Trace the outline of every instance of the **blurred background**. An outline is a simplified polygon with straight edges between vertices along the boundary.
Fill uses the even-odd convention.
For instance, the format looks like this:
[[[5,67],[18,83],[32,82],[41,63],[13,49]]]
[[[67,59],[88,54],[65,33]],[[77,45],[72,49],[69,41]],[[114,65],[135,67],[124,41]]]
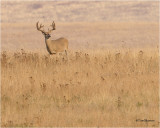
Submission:
[[[125,48],[150,47],[157,47],[159,39],[158,27],[159,21],[159,5],[158,1],[132,1],[128,2],[124,1],[67,1],[63,1],[1,1],[1,19],[2,41],[2,50],[17,50],[22,48],[28,50],[45,50],[44,38],[42,34],[36,30],[35,24],[38,21],[43,24],[44,24],[46,31],[54,19],[56,26],[56,30],[52,32],[52,39],[56,39],[60,37],[65,37],[69,39],[70,45],[70,49],[99,49],[118,48],[127,47]]]

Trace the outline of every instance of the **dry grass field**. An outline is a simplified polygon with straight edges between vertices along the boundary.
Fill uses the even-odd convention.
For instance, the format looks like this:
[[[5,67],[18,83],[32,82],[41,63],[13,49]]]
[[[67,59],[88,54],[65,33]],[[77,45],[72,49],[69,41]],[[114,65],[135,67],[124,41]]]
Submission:
[[[80,51],[78,52],[70,51],[68,61],[65,55],[53,56],[52,57],[46,54],[21,51],[19,52],[2,52],[1,56],[2,76],[2,109],[1,107],[2,115],[2,126],[38,126],[36,127],[45,126],[118,126],[141,126],[145,127],[150,126],[158,126],[159,113],[158,102],[158,49],[138,50],[120,49],[122,50],[90,51]],[[137,121],[135,120],[143,120],[145,119],[154,121],[145,122]]]
[[[11,1],[1,0],[1,7],[1,73],[1,126],[4,127],[83,127],[151,127],[159,127],[159,81],[159,52],[158,48],[159,44],[159,2],[145,1],[66,1],[23,1],[17,0]],[[36,22],[38,21],[44,25],[46,31],[54,19],[56,26],[56,30],[52,32],[51,39],[57,39],[61,37],[67,38],[69,43],[68,60],[64,53],[51,56],[47,53],[44,36],[36,28]]]

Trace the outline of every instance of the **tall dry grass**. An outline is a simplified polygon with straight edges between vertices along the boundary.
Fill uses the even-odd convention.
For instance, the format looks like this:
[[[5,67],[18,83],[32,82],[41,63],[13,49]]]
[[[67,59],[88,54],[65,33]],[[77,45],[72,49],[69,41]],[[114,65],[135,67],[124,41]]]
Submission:
[[[1,91],[2,91],[1,97],[2,105],[1,109],[2,121],[2,126],[38,126],[36,127],[45,126],[113,126],[117,127],[124,126],[141,126],[145,127],[150,126],[158,126],[158,89],[159,91],[158,84],[158,50],[142,51],[123,50],[115,51],[104,51],[92,52],[88,51],[76,52],[70,52],[67,60],[66,56],[62,55],[56,56],[51,56],[38,53],[27,52],[23,51],[14,53],[4,52],[1,53],[1,65],[2,69],[1,73],[2,83]],[[147,122],[138,120],[154,120]]]

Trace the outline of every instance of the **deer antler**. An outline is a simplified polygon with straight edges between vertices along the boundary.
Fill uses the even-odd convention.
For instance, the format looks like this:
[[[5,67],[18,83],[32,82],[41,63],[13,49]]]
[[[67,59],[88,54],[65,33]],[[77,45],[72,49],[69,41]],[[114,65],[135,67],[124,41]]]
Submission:
[[[56,29],[55,26],[54,20],[51,25],[52,27],[52,29],[50,31],[48,28],[48,33],[50,33],[54,30]]]
[[[39,27],[38,23],[39,25],[39,20],[36,24],[37,30],[42,32],[43,33],[47,33],[45,31],[40,28],[42,28],[45,26],[41,24],[40,25]]]

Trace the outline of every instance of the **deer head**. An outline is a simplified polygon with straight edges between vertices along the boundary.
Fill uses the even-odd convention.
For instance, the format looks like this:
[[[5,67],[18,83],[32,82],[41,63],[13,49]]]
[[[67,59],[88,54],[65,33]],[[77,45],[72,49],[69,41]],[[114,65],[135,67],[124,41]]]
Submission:
[[[51,25],[52,29],[48,29],[48,31],[46,31],[43,29],[44,25],[40,24],[40,26],[38,21],[36,24],[37,30],[42,32],[42,33],[45,37],[45,42],[47,50],[49,53],[50,54],[55,54],[59,52],[64,52],[64,50],[67,56],[68,44],[69,44],[67,39],[63,37],[59,38],[55,40],[51,40],[50,37],[51,37],[50,34],[54,29],[55,31],[55,25],[54,20]]]
[[[44,38],[49,39],[51,37],[50,34],[54,29],[55,31],[55,25],[54,20],[51,25],[52,29],[49,29],[48,27],[48,32],[44,31],[44,28],[43,27],[45,26],[41,24],[39,26],[39,20],[36,24],[37,30],[42,32],[42,34],[46,37]],[[43,28],[43,31],[42,29]]]

